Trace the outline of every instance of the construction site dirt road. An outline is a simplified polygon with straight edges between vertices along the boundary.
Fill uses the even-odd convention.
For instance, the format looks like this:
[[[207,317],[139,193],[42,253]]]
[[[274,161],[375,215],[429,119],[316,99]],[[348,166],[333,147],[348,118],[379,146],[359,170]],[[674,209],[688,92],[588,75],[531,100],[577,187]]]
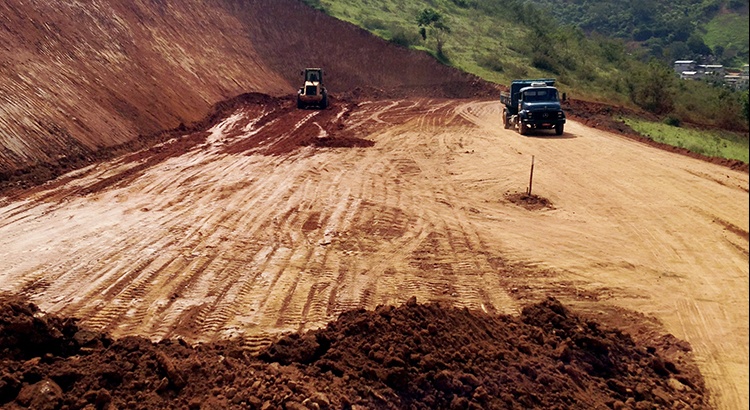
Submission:
[[[259,350],[281,334],[321,327],[348,309],[400,304],[412,297],[493,313],[517,313],[521,305],[551,296],[617,325],[619,309],[635,312],[689,343],[718,408],[744,408],[748,402],[748,173],[657,149],[618,135],[570,121],[562,137],[540,131],[527,137],[502,128],[500,101],[480,99],[337,99],[328,110],[297,110],[292,99],[249,94],[208,129],[182,134],[157,146],[75,171],[36,189],[0,199],[0,291],[25,295],[45,311],[81,318],[84,325],[109,332],[114,336],[141,335],[152,339],[179,338],[195,344],[243,335],[249,350]],[[533,157],[532,196],[526,195]]]

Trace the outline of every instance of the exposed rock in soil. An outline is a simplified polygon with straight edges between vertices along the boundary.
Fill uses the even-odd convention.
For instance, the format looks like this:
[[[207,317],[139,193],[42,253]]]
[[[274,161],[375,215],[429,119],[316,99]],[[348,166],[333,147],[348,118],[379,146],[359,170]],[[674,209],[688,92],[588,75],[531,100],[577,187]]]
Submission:
[[[336,409],[348,408],[423,409],[642,409],[710,409],[702,378],[690,360],[688,345],[666,334],[644,346],[625,333],[578,315],[553,298],[525,307],[519,317],[487,314],[433,304],[419,304],[414,297],[401,307],[382,306],[373,311],[359,310],[347,312],[323,329],[285,336],[257,356],[246,353],[240,340],[191,347],[179,339],[154,342],[133,336],[114,341],[105,335],[78,327],[75,320],[42,313],[36,306],[16,297],[6,295],[0,305],[0,408],[89,409],[143,409],[166,408],[209,409]]]

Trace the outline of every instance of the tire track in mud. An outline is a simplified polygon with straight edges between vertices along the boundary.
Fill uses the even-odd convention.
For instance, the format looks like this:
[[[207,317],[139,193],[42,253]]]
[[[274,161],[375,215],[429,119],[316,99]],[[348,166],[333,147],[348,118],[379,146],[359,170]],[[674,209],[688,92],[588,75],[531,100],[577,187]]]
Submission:
[[[243,279],[248,276],[246,271],[243,276],[239,276],[240,270],[236,269],[237,274],[229,278],[222,278],[222,283],[230,283],[239,285],[226,285],[224,290],[218,292],[221,296],[214,305],[205,307],[202,311],[211,312],[199,334],[213,334],[233,317],[237,316],[237,310],[230,307],[239,304],[225,299],[224,295],[232,294],[245,295],[251,291],[251,287],[255,285],[252,281]],[[251,192],[247,193],[247,197],[258,197],[262,200],[256,205],[247,208],[251,209],[275,209],[267,204],[268,202],[282,205],[290,201],[289,192],[297,192],[297,182],[290,178],[290,182],[278,184],[285,190],[278,191],[273,195],[255,195]],[[265,312],[269,310],[273,311],[277,310],[281,312],[285,311],[284,304],[289,303],[291,291],[284,299],[281,307],[276,307],[273,300],[269,298],[272,293],[269,288],[264,288],[264,296],[258,308]],[[272,214],[265,214],[266,218],[258,217],[252,217],[246,224],[254,224],[259,231],[268,226],[263,220],[274,219],[278,218]],[[283,287],[288,278],[277,275],[271,280],[272,287]],[[292,132],[315,115],[314,113],[306,115],[302,122],[298,122]],[[278,158],[275,167],[283,166],[289,162],[289,158]],[[280,262],[284,267],[295,256],[282,256]],[[284,232],[271,232],[269,236],[283,236]],[[282,325],[285,319],[278,317],[276,325]],[[237,222],[231,222],[229,226],[242,226]],[[293,242],[297,240],[292,234],[289,239]],[[298,258],[305,259],[310,257],[304,254]],[[268,312],[272,315],[278,315],[278,312]],[[215,313],[216,309],[226,313]],[[276,140],[284,140],[283,135]],[[270,255],[279,255],[277,251]],[[233,291],[239,286],[239,291]],[[297,287],[293,284],[292,289]],[[268,123],[273,125],[273,121]],[[245,213],[243,217],[249,215]],[[219,306],[224,306],[220,310]],[[251,236],[255,233],[251,232]]]
[[[427,102],[423,105],[429,108],[420,112],[407,124],[393,132],[393,139],[387,142],[394,147],[388,153],[398,153],[401,157],[389,159],[414,180],[413,187],[422,187],[421,197],[412,199],[408,205],[410,209],[419,209],[419,202],[427,200],[445,205],[445,212],[438,215],[421,215],[426,221],[416,245],[412,245],[409,261],[416,269],[416,275],[407,279],[406,288],[428,300],[441,300],[478,309],[512,311],[515,303],[507,296],[492,301],[476,282],[479,277],[497,293],[505,293],[500,288],[500,283],[492,277],[497,274],[483,255],[484,246],[478,239],[479,235],[472,227],[463,207],[453,203],[461,196],[450,180],[450,164],[453,156],[463,147],[459,139],[458,143],[446,137],[445,124],[451,122],[451,132],[461,133],[465,129],[474,126],[466,120],[456,121],[457,115],[452,104],[434,104]],[[438,169],[430,165],[436,157],[441,158],[444,166]]]
[[[644,162],[655,176],[652,187],[640,190],[636,171],[621,170],[630,180],[604,172],[633,149],[628,143],[571,124],[563,138],[523,137],[502,128],[497,102],[408,99],[341,104],[320,112],[292,109],[283,101],[275,105],[242,107],[204,134],[201,144],[164,146],[177,148],[145,167],[120,179],[115,175],[141,163],[136,157],[121,158],[88,169],[17,201],[4,202],[0,209],[0,285],[4,291],[22,290],[44,310],[83,318],[83,324],[111,330],[114,336],[180,337],[192,343],[242,335],[247,350],[258,351],[281,333],[320,327],[346,310],[406,302],[413,295],[421,302],[435,301],[500,313],[514,313],[520,301],[552,291],[577,301],[577,294],[594,295],[606,292],[614,300],[653,312],[655,290],[681,293],[688,273],[698,279],[715,265],[743,272],[738,248],[746,247],[746,223],[736,217],[740,205],[732,201],[742,178],[731,178],[725,187],[708,169],[698,193],[692,180],[681,189],[671,167],[658,168]],[[539,161],[538,190],[555,198],[555,210],[534,213],[505,202],[502,194],[518,180],[528,182],[526,156],[535,153]],[[708,330],[686,320],[684,333],[705,343],[699,348],[717,380],[737,373],[711,353],[734,359],[725,346],[714,345]],[[684,291],[685,299],[720,298],[723,286],[732,286],[735,278],[717,274],[700,282],[702,293]],[[710,233],[722,243],[709,249],[716,254],[702,259],[699,250],[682,257],[678,252],[693,249],[691,232]],[[712,313],[701,302],[692,307],[733,332],[729,307]],[[676,212],[665,205],[660,189],[687,201]],[[320,136],[345,140],[348,144],[317,145]],[[715,204],[715,196],[726,203],[704,214],[695,211]],[[674,306],[660,307],[662,318],[672,319]],[[591,175],[579,173],[582,160],[591,167]],[[511,261],[527,262],[527,270],[517,270]],[[738,389],[726,388],[726,396],[739,395]],[[554,272],[542,261],[563,266]],[[371,139],[369,146],[356,138]],[[530,288],[513,294],[515,287]]]
[[[347,268],[348,255],[334,255],[332,258],[327,250],[316,250],[308,253],[303,252],[293,260],[299,260],[299,267],[292,268],[296,273],[286,280],[286,290],[279,312],[299,312],[300,317],[294,316],[290,319],[279,317],[275,325],[280,326],[288,322],[305,323],[330,320],[332,314],[339,313],[352,307],[371,306],[370,298],[376,293],[374,279],[359,284],[351,272],[358,272],[355,264]],[[333,203],[346,204],[338,207],[340,216],[335,215],[325,208],[313,214],[320,222],[325,221],[324,248],[328,248],[330,240],[325,238],[326,232],[339,233],[348,229],[345,221],[353,215],[382,215],[388,213],[378,211],[371,213],[362,210],[361,193],[351,191],[330,200],[322,199],[323,204]],[[337,301],[344,296],[338,289],[347,288],[350,281],[355,291],[348,297],[355,296],[349,301]],[[341,192],[335,179],[329,183],[334,187],[326,186],[323,192]],[[359,250],[373,253],[373,249],[368,249],[368,244],[357,238]],[[316,301],[323,298],[315,298],[317,294],[329,294],[329,300],[323,309],[324,304]],[[310,225],[310,218],[305,219],[301,217],[304,221],[290,222],[290,226],[301,226]],[[348,175],[360,175],[360,172],[339,172],[338,180],[343,180]],[[344,269],[339,270],[339,275],[334,274],[339,267],[328,264],[328,259],[335,259]],[[351,164],[357,164],[362,169],[368,169],[372,164],[365,164],[359,158]],[[363,184],[347,181],[347,186],[364,186]],[[311,312],[318,316],[325,312],[325,317],[311,317]],[[301,191],[297,185],[293,189],[296,193]],[[347,201],[347,196],[356,199]],[[297,208],[296,213],[302,215],[301,211]],[[309,233],[315,231],[308,226]],[[313,246],[321,244],[312,241]],[[331,284],[335,278],[336,284]]]
[[[527,234],[520,229],[524,222],[536,224],[540,221],[509,214],[520,222],[511,228],[513,243],[523,243],[534,237],[533,252],[507,252],[508,256],[522,260],[532,253],[537,260],[561,263],[565,267],[549,279],[539,275],[513,281],[515,285],[537,295],[551,294],[561,298],[572,291],[578,300],[604,300],[622,307],[656,315],[676,335],[693,344],[708,384],[716,390],[717,408],[740,408],[747,400],[747,372],[727,363],[747,363],[747,244],[729,229],[716,229],[725,221],[742,221],[732,230],[742,232],[747,225],[747,198],[741,199],[736,195],[747,182],[745,176],[691,159],[639,147],[637,143],[623,137],[591,130],[571,121],[562,139],[545,135],[519,136],[511,130],[497,130],[498,142],[519,152],[536,154],[538,170],[547,174],[535,175],[535,190],[543,195],[558,195],[554,200],[556,209],[547,213],[546,219],[555,230],[547,230],[541,223]],[[487,122],[487,116],[472,117],[470,104],[460,111],[466,118],[489,130],[500,126]],[[493,104],[486,104],[481,110],[491,110]]]
[[[292,184],[287,183],[279,184],[280,186],[284,188],[284,191],[279,191],[284,195],[277,195],[281,197],[276,198],[272,198],[271,195],[260,195],[261,200],[262,199],[261,203],[270,202],[277,204],[284,204],[288,202],[290,196],[287,192],[296,192],[298,191],[293,182]],[[269,307],[273,305],[272,301],[268,299],[268,295],[265,295],[266,299],[261,303],[261,308],[270,309],[278,309]],[[289,158],[279,158],[276,167],[284,165],[289,162]],[[278,280],[286,280],[286,278],[281,278],[277,275],[274,279],[273,286],[279,286]],[[288,264],[289,262],[283,259],[282,258],[281,264]],[[287,296],[284,303],[289,303],[290,298],[291,297]],[[296,240],[293,236],[289,238],[290,241],[294,242]],[[284,319],[279,318],[276,322],[283,322]],[[314,115],[309,115],[305,118],[308,119]],[[210,308],[205,309],[209,311],[215,310]],[[294,128],[299,128],[300,123],[297,123],[297,127]],[[214,324],[212,327],[213,328],[219,327]],[[304,259],[308,256],[302,256],[301,259]],[[282,311],[285,309],[283,307],[279,309]],[[252,192],[249,196],[249,197],[253,197]],[[252,223],[256,220],[251,220],[250,223]],[[249,291],[247,290],[242,291],[246,293]],[[269,207],[265,207],[268,209],[274,209]],[[266,293],[271,293],[267,290],[266,288]],[[221,320],[226,321],[226,317]],[[260,209],[264,209],[261,205]],[[277,217],[273,217],[274,221]],[[268,217],[273,216],[271,215],[267,215]],[[263,219],[262,217],[257,220]],[[290,258],[287,255],[286,258]],[[211,330],[209,329],[203,329],[206,330]],[[292,246],[294,246],[293,242]]]
[[[704,378],[708,381],[720,381],[731,377],[732,371],[715,360],[706,360],[701,358],[731,355],[738,358],[744,355],[738,351],[737,346],[731,343],[727,343],[725,338],[720,336],[729,330],[720,325],[724,313],[718,303],[709,306],[705,303],[699,303],[686,299],[681,299],[675,302],[674,308],[678,315],[684,331],[689,340],[693,340],[691,347],[698,354],[700,367]],[[721,402],[724,408],[742,408],[742,403],[738,398],[741,392],[737,390],[737,386],[714,382],[714,388],[712,392],[712,401],[715,406]],[[743,353],[746,357],[747,350]]]
[[[291,268],[299,272],[295,279],[294,285],[284,300],[280,312],[279,323],[299,323],[299,329],[311,325],[319,326],[333,318],[327,308],[330,302],[330,293],[334,288],[336,265],[332,263],[333,243],[341,231],[346,229],[347,218],[358,212],[358,201],[355,193],[342,184],[348,179],[347,174],[334,171],[341,165],[323,162],[316,165],[326,170],[326,174],[332,177],[330,181],[323,180],[319,173],[314,180],[305,180],[305,189],[295,190],[301,196],[294,200],[296,219],[289,219],[289,226],[284,229],[299,236],[299,243],[308,250],[304,257],[299,259],[298,265]]]

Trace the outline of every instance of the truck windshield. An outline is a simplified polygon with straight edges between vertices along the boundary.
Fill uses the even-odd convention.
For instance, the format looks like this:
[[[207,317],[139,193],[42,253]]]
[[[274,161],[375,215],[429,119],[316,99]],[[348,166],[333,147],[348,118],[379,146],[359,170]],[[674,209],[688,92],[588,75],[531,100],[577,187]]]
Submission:
[[[539,90],[528,90],[524,92],[524,101],[530,102],[553,101],[557,101],[557,94],[556,90],[546,89]]]

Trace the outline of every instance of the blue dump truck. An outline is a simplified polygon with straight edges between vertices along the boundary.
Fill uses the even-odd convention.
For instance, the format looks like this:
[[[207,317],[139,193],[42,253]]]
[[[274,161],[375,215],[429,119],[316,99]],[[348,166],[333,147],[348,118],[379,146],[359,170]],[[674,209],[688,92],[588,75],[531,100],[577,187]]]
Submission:
[[[559,101],[558,90],[554,87],[555,79],[526,79],[522,80],[512,80],[510,87],[510,91],[501,93],[500,100],[504,105],[503,112],[503,123],[505,128],[515,127],[521,135],[526,135],[531,129],[554,129],[557,135],[562,135],[566,118]]]

